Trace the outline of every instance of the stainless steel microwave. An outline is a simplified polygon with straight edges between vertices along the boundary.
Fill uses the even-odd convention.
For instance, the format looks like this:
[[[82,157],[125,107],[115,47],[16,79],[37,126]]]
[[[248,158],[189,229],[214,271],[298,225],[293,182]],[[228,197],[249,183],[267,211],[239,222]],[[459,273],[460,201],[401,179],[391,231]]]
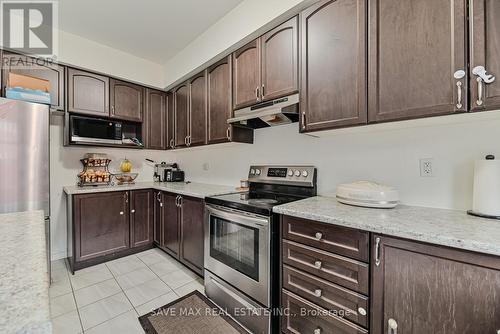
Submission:
[[[97,118],[70,115],[70,140],[73,142],[94,143],[117,144],[122,144],[122,123],[115,121]]]

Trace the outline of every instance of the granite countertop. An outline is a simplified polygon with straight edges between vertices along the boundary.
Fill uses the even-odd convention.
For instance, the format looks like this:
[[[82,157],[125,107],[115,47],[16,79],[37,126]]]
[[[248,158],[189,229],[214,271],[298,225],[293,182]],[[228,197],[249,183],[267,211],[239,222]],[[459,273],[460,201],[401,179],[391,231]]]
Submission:
[[[273,211],[277,213],[316,221],[398,237],[440,245],[500,256],[500,221],[475,217],[469,215],[463,211],[431,208],[400,205],[393,209],[374,209],[357,207],[339,203],[335,198],[318,196],[273,207]]]
[[[0,245],[2,245],[2,255],[0,260],[0,333],[52,333],[49,304],[49,281],[47,269],[47,257],[44,215],[43,210],[27,212],[0,214]]]
[[[137,183],[130,185],[103,186],[97,187],[89,187],[67,186],[63,188],[65,193],[69,195],[91,193],[118,191],[123,191],[145,189],[152,189],[175,193],[182,195],[200,198],[230,193],[238,192],[235,187],[226,186],[191,182],[192,183],[178,182],[137,182]]]

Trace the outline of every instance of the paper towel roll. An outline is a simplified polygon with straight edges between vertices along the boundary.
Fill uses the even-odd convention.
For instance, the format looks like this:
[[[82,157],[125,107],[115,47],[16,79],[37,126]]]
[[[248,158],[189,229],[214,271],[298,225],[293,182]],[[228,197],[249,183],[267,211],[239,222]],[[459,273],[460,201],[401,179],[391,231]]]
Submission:
[[[500,216],[500,160],[495,160],[479,160],[475,162],[474,175],[473,202],[473,211],[480,214],[494,216]],[[489,155],[488,159],[492,159]]]

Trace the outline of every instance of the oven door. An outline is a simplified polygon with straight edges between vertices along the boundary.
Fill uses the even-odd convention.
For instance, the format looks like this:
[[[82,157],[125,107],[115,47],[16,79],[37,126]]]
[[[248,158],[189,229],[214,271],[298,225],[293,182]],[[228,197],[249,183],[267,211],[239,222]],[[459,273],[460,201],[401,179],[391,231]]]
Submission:
[[[269,279],[270,265],[269,257],[270,245],[270,231],[269,226],[270,218],[219,206],[206,205],[205,246],[205,268],[240,290],[265,306],[269,307],[270,303],[269,293],[270,289]]]

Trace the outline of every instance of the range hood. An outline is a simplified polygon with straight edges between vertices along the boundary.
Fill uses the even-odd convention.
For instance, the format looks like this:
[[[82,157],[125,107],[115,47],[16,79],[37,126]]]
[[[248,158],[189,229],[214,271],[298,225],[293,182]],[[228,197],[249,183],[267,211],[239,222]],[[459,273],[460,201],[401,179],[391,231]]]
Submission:
[[[260,128],[287,124],[299,121],[299,112],[298,108],[299,100],[299,93],[274,100],[260,103],[250,107],[234,111],[235,118],[228,119],[227,123],[235,125],[252,128]]]

